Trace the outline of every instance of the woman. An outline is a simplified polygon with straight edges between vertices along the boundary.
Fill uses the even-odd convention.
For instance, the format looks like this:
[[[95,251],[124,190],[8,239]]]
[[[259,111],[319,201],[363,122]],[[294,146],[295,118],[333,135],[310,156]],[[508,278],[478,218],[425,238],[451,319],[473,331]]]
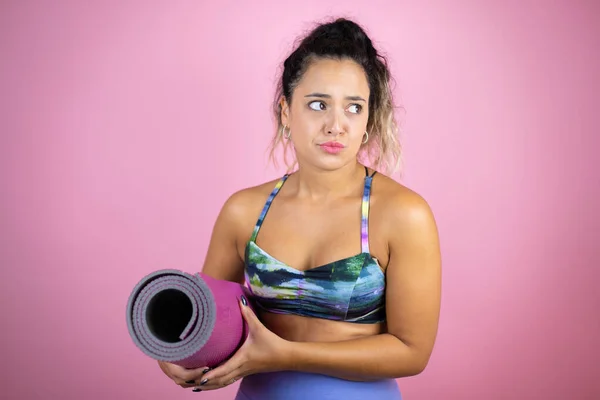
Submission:
[[[195,387],[194,391],[218,389],[243,378],[236,399],[401,399],[395,379],[418,374],[427,366],[437,333],[441,285],[441,266],[437,229],[430,208],[421,196],[359,162],[370,154],[376,167],[396,166],[399,154],[387,66],[364,31],[352,21],[340,19],[315,28],[286,60],[276,98],[275,113],[279,127],[272,144],[294,149],[298,169],[277,180],[234,193],[226,202],[216,222],[202,272],[216,278],[249,284],[258,315],[247,306],[247,299],[241,298],[240,306],[251,331],[248,340],[230,360],[212,370],[205,368],[189,370],[167,363],[159,363],[165,374],[183,387]]]

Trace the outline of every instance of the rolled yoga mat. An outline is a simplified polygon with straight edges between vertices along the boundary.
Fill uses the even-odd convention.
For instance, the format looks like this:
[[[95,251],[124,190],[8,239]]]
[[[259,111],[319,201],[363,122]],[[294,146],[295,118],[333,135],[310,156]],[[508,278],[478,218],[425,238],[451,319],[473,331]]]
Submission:
[[[156,360],[169,362],[186,368],[215,367],[230,358],[246,339],[248,334],[248,328],[241,314],[239,300],[242,294],[250,301],[249,292],[245,287],[237,283],[215,279],[201,273],[192,275],[175,269],[166,269],[154,272],[146,276],[134,287],[127,304],[127,322],[130,335],[137,347],[148,356]]]

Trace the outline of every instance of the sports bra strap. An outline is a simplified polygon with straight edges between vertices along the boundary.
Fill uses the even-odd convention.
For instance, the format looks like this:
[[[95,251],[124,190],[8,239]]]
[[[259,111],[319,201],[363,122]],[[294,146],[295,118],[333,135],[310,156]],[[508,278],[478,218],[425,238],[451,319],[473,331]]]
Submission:
[[[265,204],[257,222],[253,231],[250,241],[255,242],[260,228],[263,222],[271,204],[273,200],[289,176],[289,174],[285,174],[278,182],[268,198]]]
[[[365,180],[361,211],[362,215],[361,220],[361,249],[362,253],[370,253],[369,246],[368,226],[369,216],[370,196],[373,176],[376,174],[376,170],[372,175],[368,176],[368,170],[365,166],[366,175]]]

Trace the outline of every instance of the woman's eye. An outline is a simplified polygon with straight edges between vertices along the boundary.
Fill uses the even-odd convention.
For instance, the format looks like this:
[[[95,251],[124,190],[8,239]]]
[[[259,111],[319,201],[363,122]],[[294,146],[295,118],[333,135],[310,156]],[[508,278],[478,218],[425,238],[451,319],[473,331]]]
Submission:
[[[353,104],[348,108],[351,113],[355,113],[358,114],[362,110],[362,106],[358,104]]]
[[[321,101],[314,101],[310,103],[309,102],[309,107],[314,110],[317,111],[321,111],[325,109],[325,104]]]

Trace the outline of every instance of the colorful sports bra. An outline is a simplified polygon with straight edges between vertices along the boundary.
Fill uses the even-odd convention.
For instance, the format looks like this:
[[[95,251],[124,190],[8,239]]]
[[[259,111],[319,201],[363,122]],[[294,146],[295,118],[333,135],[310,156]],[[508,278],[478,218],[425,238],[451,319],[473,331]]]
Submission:
[[[361,241],[362,252],[356,255],[303,271],[294,268],[274,258],[256,244],[257,235],[273,200],[290,174],[284,175],[274,188],[264,207],[245,250],[245,278],[253,297],[254,304],[260,308],[273,313],[288,314],[359,323],[377,323],[385,321],[385,276],[377,261],[369,252],[368,227],[368,218],[372,178],[375,174],[369,176],[367,171],[362,202]]]

